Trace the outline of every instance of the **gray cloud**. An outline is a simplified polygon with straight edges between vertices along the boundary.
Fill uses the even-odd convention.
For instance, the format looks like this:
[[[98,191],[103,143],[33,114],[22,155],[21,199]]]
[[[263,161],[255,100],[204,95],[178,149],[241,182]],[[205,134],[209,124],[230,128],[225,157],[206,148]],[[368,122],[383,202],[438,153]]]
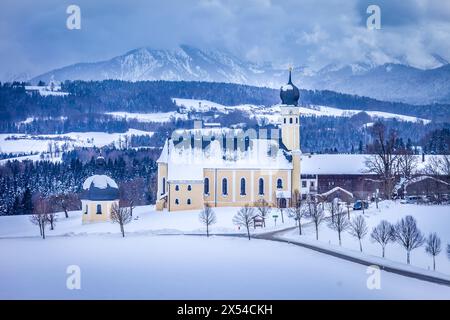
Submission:
[[[436,53],[450,61],[450,1],[424,0],[398,1],[390,0],[369,1],[363,0],[323,0],[248,0],[244,1],[228,0],[167,0],[163,1],[123,0],[96,1],[88,0],[42,0],[38,2],[30,0],[2,0],[0,8],[0,80],[12,75],[24,73],[33,75],[73,63],[107,59],[138,47],[173,48],[182,43],[190,44],[204,49],[211,48],[225,49],[240,57],[258,62],[271,61],[279,63],[311,66],[317,68],[330,63],[345,63],[370,61],[375,63],[394,62],[406,62],[416,66],[426,68],[433,67],[437,61],[430,55]],[[72,3],[80,5],[82,13],[82,30],[68,31],[65,26],[67,6]],[[382,29],[371,31],[365,28],[366,9],[369,4],[378,4],[382,11]]]

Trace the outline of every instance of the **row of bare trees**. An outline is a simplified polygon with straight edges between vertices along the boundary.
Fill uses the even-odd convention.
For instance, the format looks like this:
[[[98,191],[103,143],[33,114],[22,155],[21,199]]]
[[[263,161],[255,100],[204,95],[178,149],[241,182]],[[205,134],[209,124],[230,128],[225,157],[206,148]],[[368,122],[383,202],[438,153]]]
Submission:
[[[370,233],[371,240],[380,244],[382,251],[382,257],[385,257],[385,247],[391,242],[395,242],[402,246],[406,251],[407,257],[406,255],[407,264],[411,264],[411,259],[410,257],[412,250],[416,249],[425,245],[425,252],[431,256],[433,260],[433,270],[436,270],[436,264],[435,260],[436,256],[440,254],[442,250],[441,240],[436,233],[430,233],[426,238],[418,227],[415,218],[411,216],[406,216],[394,225],[383,219],[377,226],[373,228],[371,235]],[[450,259],[450,245],[447,245],[447,251]]]

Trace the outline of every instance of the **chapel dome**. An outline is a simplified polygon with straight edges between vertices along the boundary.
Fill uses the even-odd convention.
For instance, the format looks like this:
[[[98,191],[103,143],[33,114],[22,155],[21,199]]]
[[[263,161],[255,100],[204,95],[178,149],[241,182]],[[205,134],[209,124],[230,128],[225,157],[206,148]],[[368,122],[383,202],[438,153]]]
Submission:
[[[100,175],[96,174],[96,175],[91,176],[84,181],[83,186],[82,199],[86,200],[107,201],[115,200],[119,199],[119,189],[117,183],[111,178],[105,175]]]
[[[291,76],[291,70],[289,70],[289,79],[288,83],[282,86],[280,90],[280,96],[283,105],[292,105],[296,106],[298,105],[299,95],[299,89],[292,83]]]

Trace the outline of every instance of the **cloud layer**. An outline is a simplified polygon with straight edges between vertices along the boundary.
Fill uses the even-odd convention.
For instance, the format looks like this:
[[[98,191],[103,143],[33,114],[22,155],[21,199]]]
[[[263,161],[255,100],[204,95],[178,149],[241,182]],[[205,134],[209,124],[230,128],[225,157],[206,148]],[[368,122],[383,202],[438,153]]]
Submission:
[[[89,0],[39,0],[2,0],[0,7],[0,79],[6,79],[13,75],[25,73],[31,76],[55,68],[78,62],[85,62],[107,59],[138,47],[173,48],[183,43],[205,49],[212,48],[224,49],[242,58],[258,62],[270,61],[281,64],[305,65],[316,68],[332,63],[366,62],[371,63],[400,62],[423,68],[436,67],[436,54],[450,61],[450,2],[445,0],[379,0],[375,1],[361,0],[248,0],[244,1],[228,0],[126,0],[93,1]],[[66,25],[66,7],[74,3],[81,7],[82,30],[67,30]],[[367,8],[371,3],[381,7],[381,30],[370,30],[366,29]]]

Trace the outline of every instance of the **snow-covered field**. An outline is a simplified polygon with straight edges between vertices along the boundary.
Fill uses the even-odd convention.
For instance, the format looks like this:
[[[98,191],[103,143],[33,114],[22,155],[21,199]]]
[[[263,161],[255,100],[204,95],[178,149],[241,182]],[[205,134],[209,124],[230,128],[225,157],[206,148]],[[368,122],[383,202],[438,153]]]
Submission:
[[[133,211],[134,220],[125,226],[125,231],[130,233],[143,234],[169,234],[192,233],[202,234],[205,233],[205,227],[199,222],[199,210],[175,212],[165,212],[155,211],[154,206],[138,206]],[[67,220],[62,213],[58,213],[58,220],[55,230],[47,232],[49,236],[67,236],[93,234],[119,234],[120,232],[118,225],[110,223],[100,223],[81,225],[81,211],[70,212],[70,216]],[[5,216],[0,218],[0,239],[7,237],[23,237],[36,236],[39,232],[38,228],[30,223],[28,216]],[[232,219],[239,208],[214,208],[217,218],[217,223],[211,226],[210,232],[215,233],[243,233],[245,230],[240,230],[232,223]],[[288,227],[294,225],[293,221],[284,214],[285,220],[284,224],[281,223],[281,215],[277,220],[277,226],[272,218],[266,220],[266,229],[257,228],[252,230],[252,232],[258,232],[269,231]]]
[[[2,262],[0,266],[0,298],[6,299],[25,298],[35,299],[42,298],[70,299],[74,298],[177,299],[421,299],[450,299],[450,287],[425,282],[382,271],[380,291],[367,289],[368,274],[365,266],[346,261],[290,244],[262,240],[217,236],[207,237],[187,234],[204,234],[204,228],[198,220],[198,211],[174,212],[155,212],[153,206],[144,206],[134,209],[134,216],[138,218],[125,226],[126,238],[121,237],[118,224],[102,223],[81,225],[81,212],[71,212],[68,220],[60,213],[54,231],[48,231],[46,240],[41,240],[37,227],[31,224],[27,216],[0,217],[0,249],[2,253]],[[446,233],[450,223],[448,207],[403,205],[391,203],[382,203],[379,211],[372,208],[366,212],[368,224],[373,225],[382,218],[395,222],[399,217],[412,213],[417,219],[420,227],[424,232],[437,231],[445,244],[450,239]],[[216,208],[217,220],[211,231],[215,233],[241,233],[232,222],[232,217],[238,208]],[[66,285],[66,268],[71,265],[79,266],[81,271],[81,290],[67,290]],[[336,238],[335,233],[322,226],[320,236],[323,245],[332,246]],[[287,217],[283,225],[279,217],[275,228],[273,219],[268,219],[266,231],[293,226],[293,221]],[[390,244],[387,250],[387,258],[404,257],[403,251]],[[420,260],[429,265],[431,260],[427,255],[420,259],[419,248],[412,256],[413,265],[419,265]],[[357,242],[346,235],[343,240],[344,245],[357,251]],[[378,256],[379,247],[364,242],[364,249]],[[438,261],[438,267],[441,272],[449,262],[442,253]],[[306,225],[304,238],[312,240],[312,230]],[[283,236],[294,239],[300,239],[295,230]]]
[[[134,129],[130,129],[125,133],[88,132],[72,132],[64,134],[35,135],[15,134],[0,134],[0,152],[9,153],[32,152],[47,152],[48,148],[49,142],[56,143],[60,146],[67,143],[70,149],[74,147],[84,146],[89,147],[101,147],[113,143],[118,144],[119,139],[123,139],[125,135],[129,136],[134,135],[138,136],[143,135],[153,135],[153,132],[148,132]],[[7,139],[9,137],[18,137],[19,139],[15,140]],[[55,138],[67,138],[67,140],[55,140]],[[37,158],[36,156],[32,156],[31,159]],[[22,159],[31,157],[22,157]]]
[[[377,225],[381,220],[386,220],[393,224],[408,215],[412,215],[417,221],[418,226],[425,236],[432,232],[436,232],[441,239],[442,243],[442,252],[436,258],[436,267],[438,272],[450,275],[450,260],[447,258],[446,249],[447,244],[450,244],[450,206],[402,204],[393,202],[384,201],[379,204],[378,210],[373,203],[369,210],[365,210],[365,216],[369,231],[362,244],[364,253],[371,256],[381,257],[381,246],[377,243],[373,243],[370,239],[370,233],[373,227]],[[320,226],[319,233],[319,244],[328,246],[335,249],[352,254],[356,252],[359,253],[359,245],[356,239],[351,236],[348,232],[344,232],[342,239],[342,249],[339,245],[337,232],[329,228],[326,222]],[[433,266],[431,256],[427,255],[424,246],[411,251],[411,265],[427,270],[432,270]],[[308,223],[303,229],[303,235],[299,237],[298,230],[289,231],[281,236],[284,239],[298,240],[313,244],[316,243],[314,226]],[[386,259],[396,262],[406,263],[406,251],[398,243],[389,243],[386,248]],[[351,217],[362,215],[362,211],[352,211]]]
[[[184,236],[156,236],[134,235],[122,238],[118,235],[58,237],[45,239],[16,239],[0,240],[2,259],[0,267],[0,299],[24,298],[29,299],[220,299],[415,299],[423,298],[450,299],[450,288],[383,272],[381,272],[381,290],[368,290],[367,285],[368,276],[366,267],[331,257],[292,245],[262,240],[248,240],[239,238]],[[68,265],[80,267],[80,290],[68,290],[66,286]]]

